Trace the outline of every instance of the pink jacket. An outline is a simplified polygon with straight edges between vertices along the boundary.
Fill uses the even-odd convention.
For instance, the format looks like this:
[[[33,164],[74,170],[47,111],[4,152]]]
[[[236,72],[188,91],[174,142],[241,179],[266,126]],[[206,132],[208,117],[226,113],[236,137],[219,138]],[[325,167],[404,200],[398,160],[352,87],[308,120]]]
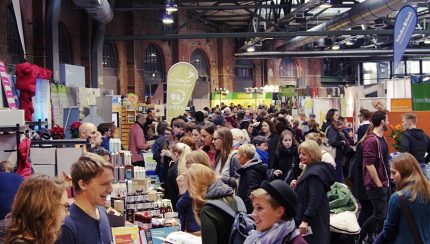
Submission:
[[[129,151],[131,151],[132,157],[131,159],[133,163],[134,162],[140,161],[144,161],[143,157],[140,153],[141,150],[145,150],[149,148],[145,140],[144,134],[143,130],[138,123],[134,123],[129,132]]]

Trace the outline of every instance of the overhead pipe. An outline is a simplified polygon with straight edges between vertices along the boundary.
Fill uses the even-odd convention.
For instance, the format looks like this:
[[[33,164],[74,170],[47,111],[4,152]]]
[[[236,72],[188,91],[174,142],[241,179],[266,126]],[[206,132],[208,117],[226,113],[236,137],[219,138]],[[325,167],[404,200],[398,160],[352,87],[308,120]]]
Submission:
[[[113,12],[109,3],[108,0],[73,0],[73,1],[77,6],[82,8],[94,19],[101,24],[106,24],[110,22],[112,20],[113,16]]]
[[[239,53],[234,56],[238,59],[268,59],[288,57],[297,57],[316,58],[333,57],[331,58],[340,57],[390,57],[394,54],[392,49],[381,50],[369,49],[346,49],[344,50],[327,50],[319,51],[321,50],[299,51],[267,51],[261,52],[243,53]],[[430,49],[406,49],[404,56],[430,56]]]
[[[324,23],[314,27],[308,30],[309,32],[314,31],[324,31],[345,30],[352,27],[367,23],[374,20],[382,17],[395,11],[400,10],[403,6],[407,4],[407,0],[368,0],[361,3],[352,8],[348,11]],[[277,50],[285,50],[283,49],[291,50],[305,45],[312,42],[316,41],[322,37],[319,36],[299,36],[292,39],[285,44],[277,48]]]

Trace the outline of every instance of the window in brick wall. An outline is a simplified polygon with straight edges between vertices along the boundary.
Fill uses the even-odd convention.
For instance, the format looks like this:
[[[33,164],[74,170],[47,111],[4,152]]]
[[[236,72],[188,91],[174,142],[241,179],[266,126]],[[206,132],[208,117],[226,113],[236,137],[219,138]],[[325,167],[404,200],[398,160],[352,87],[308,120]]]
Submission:
[[[72,64],[72,54],[70,37],[66,28],[63,23],[59,23],[58,30],[59,58],[60,63]]]
[[[153,45],[149,45],[146,49],[144,55],[144,68],[143,72],[145,88],[145,96],[153,96],[155,90],[153,84],[165,84],[164,76],[164,72],[162,60],[162,55],[158,48]]]
[[[114,42],[105,42],[103,46],[103,60],[104,74],[107,75],[116,76],[117,74],[118,62],[116,48]]]
[[[22,48],[18,30],[17,23],[14,12],[12,4],[10,4],[6,11],[7,27],[7,42],[9,57],[9,64],[12,64],[11,65],[20,63],[24,61],[24,53]]]

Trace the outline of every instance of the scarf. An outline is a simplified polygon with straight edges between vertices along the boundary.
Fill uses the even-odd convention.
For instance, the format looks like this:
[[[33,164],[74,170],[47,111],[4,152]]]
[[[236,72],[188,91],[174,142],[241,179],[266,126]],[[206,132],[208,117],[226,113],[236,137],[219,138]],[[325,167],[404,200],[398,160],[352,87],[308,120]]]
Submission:
[[[244,244],[281,244],[283,240],[288,234],[292,233],[289,240],[293,239],[300,234],[296,228],[294,220],[286,221],[282,221],[276,223],[269,229],[265,231],[261,232],[255,230],[250,232],[250,234],[245,240]]]

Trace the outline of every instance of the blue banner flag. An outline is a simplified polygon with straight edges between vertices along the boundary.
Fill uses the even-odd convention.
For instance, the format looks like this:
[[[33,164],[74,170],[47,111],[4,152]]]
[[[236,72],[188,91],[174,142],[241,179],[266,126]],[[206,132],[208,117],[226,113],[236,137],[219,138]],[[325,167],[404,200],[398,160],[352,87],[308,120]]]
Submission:
[[[417,14],[416,9],[411,6],[407,5],[402,8],[398,13],[395,20],[394,35],[394,63],[393,70],[396,70],[397,67],[402,58],[403,55],[407,47],[416,25],[417,21]]]

